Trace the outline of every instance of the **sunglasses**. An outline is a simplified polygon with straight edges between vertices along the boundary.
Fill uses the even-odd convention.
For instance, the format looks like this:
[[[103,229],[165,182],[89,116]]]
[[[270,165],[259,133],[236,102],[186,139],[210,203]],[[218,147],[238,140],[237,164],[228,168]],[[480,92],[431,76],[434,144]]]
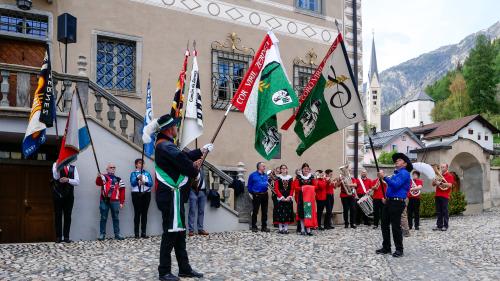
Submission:
[[[114,167],[108,167],[111,169],[116,169],[116,167],[112,166]]]

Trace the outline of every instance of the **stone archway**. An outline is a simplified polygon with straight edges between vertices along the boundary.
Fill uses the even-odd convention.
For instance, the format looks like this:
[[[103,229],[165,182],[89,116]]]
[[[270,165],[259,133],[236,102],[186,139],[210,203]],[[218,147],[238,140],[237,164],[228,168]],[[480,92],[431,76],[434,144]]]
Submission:
[[[449,167],[450,171],[454,171],[458,176],[460,180],[460,189],[465,195],[469,205],[478,204],[483,204],[483,177],[484,175],[483,170],[479,161],[475,156],[467,152],[461,152],[454,157],[451,161]]]
[[[489,160],[490,152],[484,149],[474,141],[469,139],[458,138],[450,143],[435,145],[412,151],[417,153],[418,157],[418,161],[422,161],[431,164],[448,163],[450,172],[455,172],[460,180],[460,191],[464,192],[467,202],[466,213],[477,213],[492,207],[492,200],[490,182],[490,165]]]

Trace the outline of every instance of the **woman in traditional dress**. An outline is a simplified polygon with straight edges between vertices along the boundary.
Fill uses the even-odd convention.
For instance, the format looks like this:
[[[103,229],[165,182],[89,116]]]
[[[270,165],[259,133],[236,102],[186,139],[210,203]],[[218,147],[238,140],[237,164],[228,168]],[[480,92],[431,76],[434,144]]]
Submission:
[[[279,228],[278,233],[283,234],[288,234],[288,224],[292,223],[294,222],[293,203],[293,195],[294,191],[292,185],[293,180],[292,176],[288,174],[288,167],[283,163],[280,167],[280,172],[277,176],[274,187],[277,199],[277,203],[273,214],[273,218],[274,224],[278,224]]]
[[[317,227],[317,223],[315,195],[315,189],[316,181],[311,173],[311,169],[307,163],[303,163],[301,170],[301,174],[297,176],[293,183],[294,187],[295,195],[295,199],[297,203],[297,232],[299,232],[303,235],[307,235],[312,236],[311,228]]]

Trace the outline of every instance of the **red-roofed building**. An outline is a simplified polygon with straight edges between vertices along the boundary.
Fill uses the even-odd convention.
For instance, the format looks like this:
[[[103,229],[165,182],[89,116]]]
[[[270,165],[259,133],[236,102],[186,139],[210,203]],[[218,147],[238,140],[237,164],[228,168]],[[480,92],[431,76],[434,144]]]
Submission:
[[[493,135],[499,133],[499,130],[480,115],[478,114],[457,119],[439,122],[421,126],[411,128],[412,132],[416,134],[423,141],[427,148],[450,145],[454,141],[460,138],[469,139],[479,144],[480,146],[489,151],[493,151]]]

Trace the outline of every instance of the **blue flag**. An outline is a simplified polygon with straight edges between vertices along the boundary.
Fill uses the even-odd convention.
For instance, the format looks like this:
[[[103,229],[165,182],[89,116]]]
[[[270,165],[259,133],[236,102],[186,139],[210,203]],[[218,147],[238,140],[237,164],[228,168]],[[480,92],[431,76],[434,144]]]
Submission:
[[[144,124],[143,129],[151,122],[153,118],[152,97],[151,90],[150,79],[148,79],[147,89],[146,102],[146,110],[144,120]],[[144,144],[144,153],[149,157],[151,157],[154,153],[155,135],[151,135],[151,137],[152,141],[148,143]]]

